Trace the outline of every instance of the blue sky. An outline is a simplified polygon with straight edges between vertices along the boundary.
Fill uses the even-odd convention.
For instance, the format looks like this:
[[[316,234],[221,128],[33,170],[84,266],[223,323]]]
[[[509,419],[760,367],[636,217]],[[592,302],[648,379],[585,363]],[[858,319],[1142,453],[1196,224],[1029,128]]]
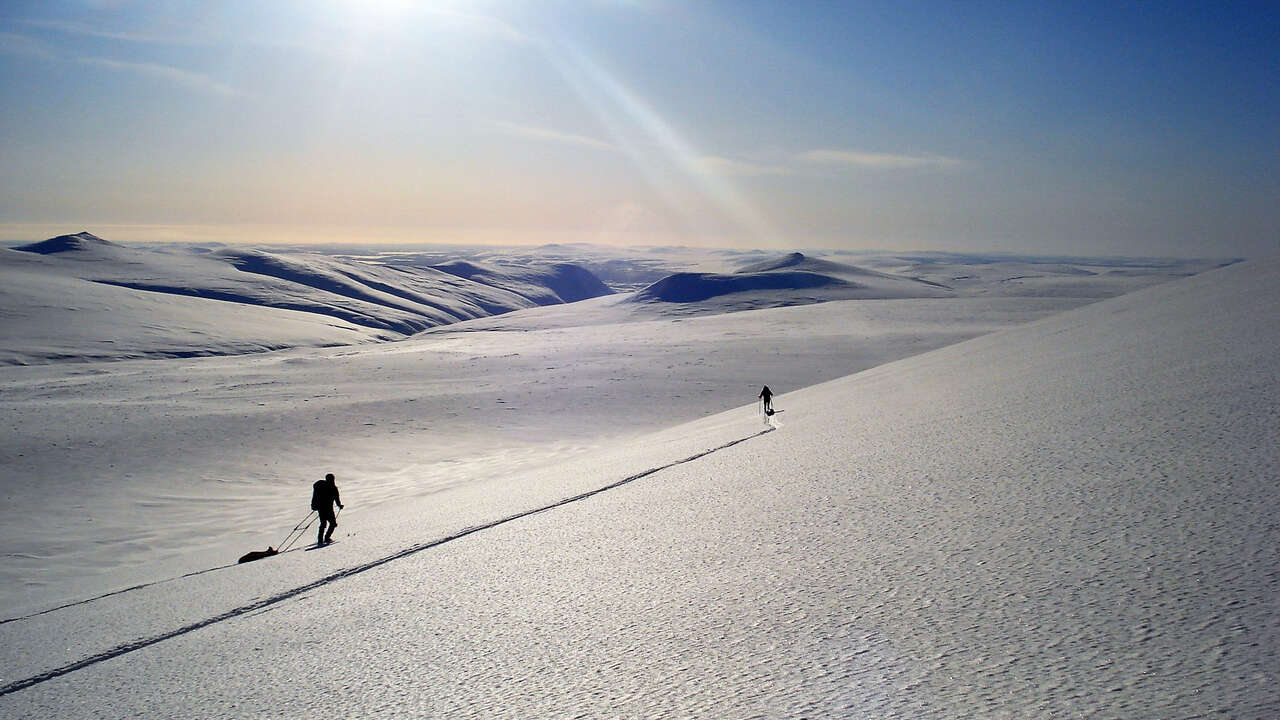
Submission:
[[[9,2],[0,6],[0,239],[31,240],[86,228],[113,239],[322,240],[517,243],[560,241],[793,248],[855,248],[1206,256],[1275,254],[1280,247],[1280,17],[1274,4],[665,2],[657,0],[150,2]]]

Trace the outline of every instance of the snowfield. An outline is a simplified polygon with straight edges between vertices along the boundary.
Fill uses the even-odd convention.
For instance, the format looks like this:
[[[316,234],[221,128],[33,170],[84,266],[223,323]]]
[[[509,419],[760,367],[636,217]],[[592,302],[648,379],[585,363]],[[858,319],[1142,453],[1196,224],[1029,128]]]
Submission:
[[[1269,718],[1280,714],[1280,528],[1274,520],[1280,471],[1279,261],[1246,262],[1089,304],[1088,276],[1066,268],[1011,291],[988,267],[896,274],[885,258],[876,270],[940,283],[945,274],[982,276],[947,296],[822,302],[716,314],[742,295],[710,296],[694,310],[609,296],[447,325],[397,342],[224,357],[4,367],[5,615],[0,630],[0,717],[982,717]],[[346,504],[334,545],[234,566],[234,556],[276,542],[304,513],[311,480],[334,470]],[[782,394],[769,423],[749,401],[765,381]],[[1150,276],[1095,277],[1110,288]]]

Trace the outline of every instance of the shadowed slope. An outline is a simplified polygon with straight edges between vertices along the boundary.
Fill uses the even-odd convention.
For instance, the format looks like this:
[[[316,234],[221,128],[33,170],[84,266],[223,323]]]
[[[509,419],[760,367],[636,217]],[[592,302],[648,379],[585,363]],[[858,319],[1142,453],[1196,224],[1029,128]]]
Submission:
[[[851,299],[889,299],[945,297],[951,294],[948,288],[939,284],[867,270],[853,266],[807,257],[800,253],[793,253],[781,258],[749,265],[732,274],[702,273],[680,273],[669,276],[637,292],[631,300],[642,303],[696,303],[738,295],[714,306],[719,311],[749,309]]]
[[[53,254],[105,248],[120,248],[120,246],[102,239],[86,231],[78,233],[59,236],[35,243],[16,247],[16,250],[41,254]]]
[[[703,273],[680,273],[669,276],[649,286],[635,295],[634,300],[638,302],[655,301],[681,303],[698,302],[729,294],[756,291],[789,291],[836,286],[847,286],[847,283],[837,278],[810,272],[771,272],[761,273],[727,275]]]
[[[395,339],[434,327],[541,305],[569,302],[611,292],[585,269],[566,264],[509,272],[485,272],[476,281],[427,267],[390,266],[309,253],[274,253],[240,249],[204,250],[141,249],[119,246],[82,231],[0,253],[0,273],[8,313],[2,320],[8,343],[0,362],[24,364],[54,361],[231,354],[305,345],[323,346]]]
[[[526,267],[486,264],[464,261],[456,261],[433,266],[434,269],[478,283],[502,288],[519,294],[540,305],[567,303],[612,294],[612,290],[586,269],[569,263],[536,264]]]

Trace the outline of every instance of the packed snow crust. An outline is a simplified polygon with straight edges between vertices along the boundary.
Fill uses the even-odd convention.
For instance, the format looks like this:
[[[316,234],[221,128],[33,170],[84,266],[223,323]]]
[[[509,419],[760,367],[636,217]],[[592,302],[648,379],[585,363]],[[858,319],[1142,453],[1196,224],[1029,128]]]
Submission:
[[[1275,499],[1280,475],[1280,363],[1280,262],[1258,260],[1096,303],[782,395],[770,425],[749,405],[666,430],[558,455],[548,464],[495,461],[504,475],[361,508],[365,488],[350,483],[337,546],[203,572],[1,624],[0,715],[7,717],[296,717],[301,715],[487,717],[1273,717],[1280,713],[1280,619],[1275,604],[1280,577]],[[193,361],[174,375],[222,374],[234,357]],[[482,333],[445,329],[427,334],[466,347]],[[282,367],[319,364],[311,352],[279,355]],[[596,327],[550,324],[570,344]],[[841,305],[758,311],[783,316]]]

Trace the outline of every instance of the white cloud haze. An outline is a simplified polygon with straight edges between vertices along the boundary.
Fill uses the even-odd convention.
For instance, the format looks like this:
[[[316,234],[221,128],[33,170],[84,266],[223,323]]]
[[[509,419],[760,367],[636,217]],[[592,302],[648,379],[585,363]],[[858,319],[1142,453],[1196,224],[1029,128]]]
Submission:
[[[826,165],[839,165],[880,170],[889,170],[931,168],[955,168],[964,164],[960,159],[939,155],[913,155],[846,150],[824,149],[817,149],[801,153],[800,158],[807,162]]]

